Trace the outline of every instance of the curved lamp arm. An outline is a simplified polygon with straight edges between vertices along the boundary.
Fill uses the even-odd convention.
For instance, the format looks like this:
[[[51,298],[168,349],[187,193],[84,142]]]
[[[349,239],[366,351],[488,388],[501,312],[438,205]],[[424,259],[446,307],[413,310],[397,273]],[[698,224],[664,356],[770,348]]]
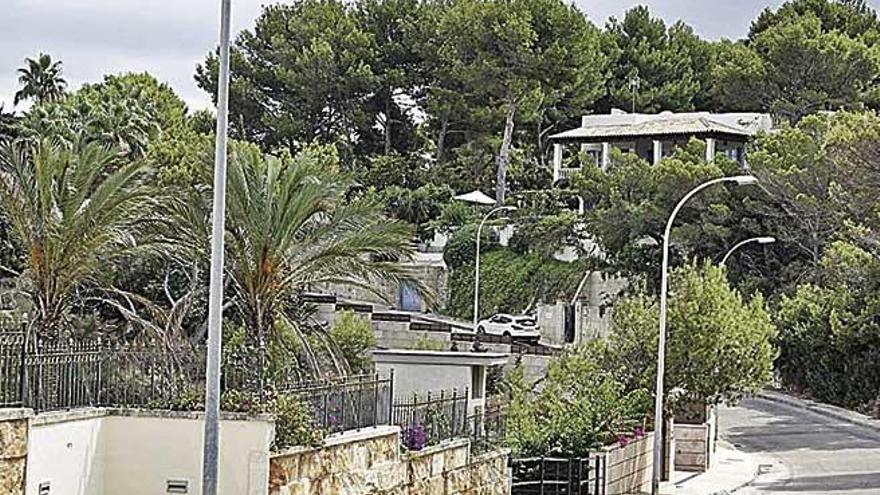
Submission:
[[[720,266],[725,266],[727,261],[733,253],[741,247],[750,243],[767,244],[776,242],[776,239],[772,237],[756,237],[741,241],[735,245],[725,254],[720,263]]]

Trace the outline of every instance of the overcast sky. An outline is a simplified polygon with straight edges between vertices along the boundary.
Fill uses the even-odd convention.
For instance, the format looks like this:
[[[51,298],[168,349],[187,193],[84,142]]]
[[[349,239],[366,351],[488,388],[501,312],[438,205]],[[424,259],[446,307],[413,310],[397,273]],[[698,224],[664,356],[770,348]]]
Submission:
[[[44,51],[63,61],[64,75],[73,89],[85,82],[99,81],[104,74],[131,71],[148,71],[171,85],[192,108],[210,107],[210,98],[196,86],[193,80],[194,68],[218,42],[219,0],[1,0],[2,26],[0,30],[0,101],[9,109],[17,86],[16,69],[23,65],[24,58]],[[603,25],[609,16],[621,17],[627,8],[646,3],[655,14],[670,22],[681,19],[692,25],[700,35],[714,39],[723,37],[738,38],[745,34],[752,19],[767,6],[779,6],[780,0],[575,0],[596,24]],[[265,0],[233,0],[233,28],[237,31],[251,26]],[[874,6],[880,5],[880,0],[871,0]]]

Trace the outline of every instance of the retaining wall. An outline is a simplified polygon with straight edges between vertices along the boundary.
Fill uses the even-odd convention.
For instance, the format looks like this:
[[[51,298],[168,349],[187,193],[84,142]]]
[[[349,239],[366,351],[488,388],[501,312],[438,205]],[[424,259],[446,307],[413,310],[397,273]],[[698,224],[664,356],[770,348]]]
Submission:
[[[476,493],[491,495],[507,495],[509,491],[509,473],[507,465],[507,452],[501,450],[480,456],[471,456],[469,440],[465,439],[455,440],[427,448],[419,452],[399,454],[399,429],[395,427],[381,427],[329,440],[320,448],[294,448],[273,455],[270,460],[270,495],[322,495],[326,494],[367,495],[462,495]]]

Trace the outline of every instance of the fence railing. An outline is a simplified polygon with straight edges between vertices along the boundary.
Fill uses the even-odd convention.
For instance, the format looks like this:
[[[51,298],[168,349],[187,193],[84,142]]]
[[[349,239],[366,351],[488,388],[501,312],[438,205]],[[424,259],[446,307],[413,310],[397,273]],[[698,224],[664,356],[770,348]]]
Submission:
[[[510,464],[512,474],[511,495],[605,495],[605,455],[596,455],[582,458],[558,458],[546,457],[512,458]]]
[[[162,409],[191,409],[200,407],[205,373],[204,349],[196,347],[173,349],[147,344],[118,345],[97,340],[79,341],[28,342],[23,332],[1,331],[0,336],[0,407],[29,407],[38,412],[86,407],[140,407]],[[241,391],[261,403],[275,394],[291,395],[307,404],[313,416],[315,427],[330,433],[391,423],[392,407],[393,375],[383,376],[376,374],[351,376],[315,381],[305,381],[294,379],[264,380],[265,374],[255,367],[247,369],[230,362],[221,381],[224,391]],[[247,374],[256,379],[243,379]]]
[[[392,409],[392,423],[401,427],[406,438],[408,429],[419,428],[423,430],[428,444],[432,444],[449,439],[468,436],[468,392],[466,388],[463,392],[457,390],[428,393],[421,395],[416,394],[406,397],[395,399]]]
[[[477,454],[490,451],[505,445],[506,435],[506,411],[502,408],[491,408],[471,416],[468,419],[469,436],[471,440],[471,451]]]

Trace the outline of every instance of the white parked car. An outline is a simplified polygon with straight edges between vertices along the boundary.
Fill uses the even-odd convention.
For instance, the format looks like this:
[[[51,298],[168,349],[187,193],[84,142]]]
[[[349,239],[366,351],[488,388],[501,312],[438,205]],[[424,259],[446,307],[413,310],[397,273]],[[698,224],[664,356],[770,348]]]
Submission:
[[[499,313],[490,318],[479,321],[475,329],[477,335],[495,335],[509,337],[515,340],[526,340],[537,343],[540,339],[540,330],[534,317],[528,316],[517,316]]]

